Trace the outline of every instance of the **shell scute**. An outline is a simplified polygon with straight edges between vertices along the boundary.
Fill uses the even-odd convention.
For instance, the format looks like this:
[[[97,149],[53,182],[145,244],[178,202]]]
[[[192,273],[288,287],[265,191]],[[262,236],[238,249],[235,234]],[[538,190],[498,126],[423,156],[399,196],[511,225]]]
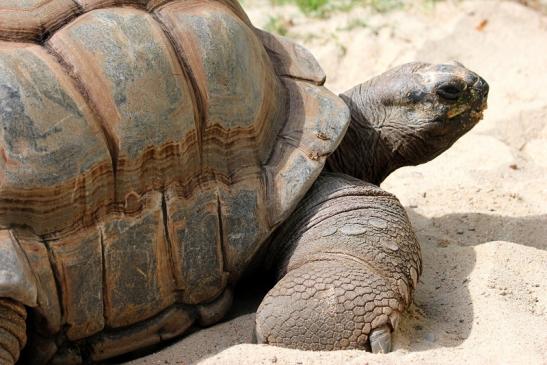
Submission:
[[[142,204],[144,208],[142,212],[134,217],[123,215],[112,217],[100,226],[102,240],[104,267],[103,279],[104,305],[106,324],[112,328],[123,327],[154,316],[175,302],[175,285],[171,271],[168,242],[165,234],[161,207],[162,203],[162,194],[158,192],[150,192],[144,198]]]
[[[326,79],[326,75],[316,60],[307,49],[285,37],[274,35],[265,31],[257,30],[257,34],[262,41],[271,58],[278,75],[291,77],[297,79],[306,80],[314,83],[318,85],[323,85]]]
[[[222,202],[222,212],[224,247],[224,253],[226,266],[226,270],[231,273],[242,273],[246,266],[252,259],[255,253],[261,246],[256,244],[269,234],[268,214],[267,210],[263,209],[265,205],[264,194],[261,187],[257,188],[251,185],[240,184],[232,189],[221,191],[220,201]]]
[[[172,253],[174,272],[178,287],[182,292],[182,298],[185,303],[196,304],[210,301],[221,293],[227,282],[227,274],[224,267],[222,242],[221,219],[219,215],[219,204],[217,192],[206,189],[188,198],[177,196],[175,191],[167,191],[166,198],[167,225],[173,246]]]
[[[81,96],[53,57],[37,46],[28,45],[15,47],[3,42],[0,46],[0,126],[0,146],[2,151],[0,161],[0,226],[24,225],[29,226],[42,235],[64,227],[89,221],[93,212],[112,201],[113,182],[109,154],[97,122]]]
[[[56,264],[54,266],[57,273],[61,291],[63,319],[68,328],[66,334],[70,340],[76,340],[90,336],[102,330],[105,325],[103,302],[103,269],[101,237],[100,232],[95,226],[51,243],[50,248]]]

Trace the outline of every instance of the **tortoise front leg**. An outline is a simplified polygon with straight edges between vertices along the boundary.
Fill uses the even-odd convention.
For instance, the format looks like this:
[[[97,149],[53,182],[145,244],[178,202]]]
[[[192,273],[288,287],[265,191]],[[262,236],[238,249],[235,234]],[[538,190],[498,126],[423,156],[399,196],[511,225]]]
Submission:
[[[396,329],[400,314],[410,305],[412,289],[416,286],[421,267],[419,246],[405,211],[396,198],[375,186],[344,175],[326,174],[321,176],[299,207],[277,233],[273,240],[272,254],[278,265],[282,278],[267,295],[258,309],[256,323],[257,338],[259,342],[305,350],[370,349],[374,352],[389,352],[391,348],[391,332]]]
[[[26,320],[27,312],[25,306],[10,299],[0,298],[0,364],[13,365],[18,359],[21,351],[25,345],[27,340],[26,333]]]

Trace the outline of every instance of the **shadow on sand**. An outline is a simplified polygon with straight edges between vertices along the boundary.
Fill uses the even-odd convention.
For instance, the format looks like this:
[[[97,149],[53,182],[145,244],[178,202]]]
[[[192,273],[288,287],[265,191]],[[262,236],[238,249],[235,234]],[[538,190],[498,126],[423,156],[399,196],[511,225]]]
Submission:
[[[546,249],[547,225],[547,215],[517,218],[477,213],[452,214],[431,218],[423,216],[411,209],[407,210],[422,247],[423,263],[423,273],[414,297],[414,303],[403,317],[398,331],[395,337],[395,349],[405,349],[409,351],[424,351],[441,347],[452,347],[460,345],[471,333],[474,315],[472,299],[467,286],[470,275],[476,265],[476,256],[474,246],[493,241],[508,241],[540,249]],[[254,316],[262,298],[273,284],[272,279],[255,275],[240,284],[236,290],[236,299],[233,308],[225,321],[212,327],[199,330],[169,345],[171,355],[160,354],[162,359],[176,355],[172,363],[195,364],[201,360],[214,356],[232,346],[253,342]],[[154,363],[158,354],[152,354],[147,358],[128,363],[136,365]]]
[[[401,322],[397,346],[412,351],[423,351],[441,347],[452,347],[460,345],[471,333],[474,317],[472,297],[468,289],[469,277],[476,264],[475,246],[494,241],[505,241],[545,250],[547,246],[547,215],[520,217],[509,217],[492,214],[474,213],[451,214],[431,218],[423,216],[411,209],[406,210],[415,229],[422,248],[423,262],[423,273],[414,297],[414,303]]]

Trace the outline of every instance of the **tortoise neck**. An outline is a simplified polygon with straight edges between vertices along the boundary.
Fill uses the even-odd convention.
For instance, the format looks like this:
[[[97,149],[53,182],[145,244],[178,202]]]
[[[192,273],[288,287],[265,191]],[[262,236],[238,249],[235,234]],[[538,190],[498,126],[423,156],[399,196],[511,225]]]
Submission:
[[[349,107],[351,114],[351,120],[347,132],[339,146],[327,160],[326,167],[328,171],[340,172],[374,184],[378,185],[392,172],[398,168],[407,164],[402,155],[398,153],[397,143],[399,143],[392,133],[386,133],[382,127],[382,123],[377,123],[378,119],[386,120],[385,109],[375,105],[371,99],[369,103],[362,104],[361,100],[368,100],[362,95],[363,90],[359,89],[361,94],[356,102],[351,91],[340,95]]]
[[[370,127],[366,127],[362,123],[356,122],[352,119],[348,130],[341,143],[334,153],[329,156],[326,163],[326,169],[329,171],[343,173],[373,184],[378,185],[392,172],[405,164],[400,161],[398,154],[394,153],[390,141],[381,135],[381,130]]]

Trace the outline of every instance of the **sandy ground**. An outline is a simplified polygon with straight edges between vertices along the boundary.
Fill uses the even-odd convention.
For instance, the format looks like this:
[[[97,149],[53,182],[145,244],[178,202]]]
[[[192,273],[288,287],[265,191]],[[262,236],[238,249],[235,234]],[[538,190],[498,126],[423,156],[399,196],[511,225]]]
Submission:
[[[452,149],[432,162],[418,167],[401,169],[388,178],[382,187],[396,194],[407,209],[422,245],[424,270],[413,304],[402,320],[394,341],[394,352],[387,355],[374,355],[358,351],[311,353],[251,344],[254,321],[254,304],[237,303],[249,313],[191,335],[162,351],[130,363],[134,365],[153,364],[407,364],[547,364],[547,17],[514,2],[484,1],[442,2],[430,8],[421,6],[380,15],[361,9],[339,14],[327,19],[309,20],[290,7],[271,9],[265,1],[249,0],[244,4],[255,24],[264,27],[271,16],[278,16],[289,25],[289,36],[306,45],[317,57],[328,75],[328,85],[334,92],[340,92],[394,65],[413,60],[436,62],[457,59],[483,76],[491,85],[489,105],[484,121],[454,145]]]

